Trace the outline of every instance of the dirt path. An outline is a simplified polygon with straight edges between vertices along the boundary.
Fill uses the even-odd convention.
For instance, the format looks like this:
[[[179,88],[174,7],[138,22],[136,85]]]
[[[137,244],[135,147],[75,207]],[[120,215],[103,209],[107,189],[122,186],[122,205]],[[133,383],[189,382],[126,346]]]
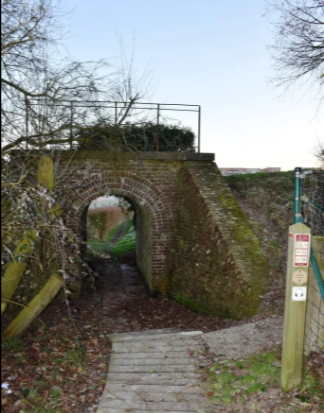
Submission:
[[[83,315],[95,312],[97,321],[108,325],[107,333],[137,331],[151,329],[174,328],[191,331],[193,330],[212,331],[225,327],[226,322],[214,316],[198,314],[169,298],[161,296],[152,297],[148,292],[133,259],[121,262],[115,259],[97,261],[91,265],[100,274],[96,284],[96,293],[91,292],[90,288],[85,288],[81,300],[75,303],[78,309]],[[94,303],[93,309],[84,304],[90,302]]]
[[[118,230],[117,232],[113,238],[110,242],[113,243],[113,244],[118,242],[123,236],[124,235],[127,224],[127,221],[125,221]]]

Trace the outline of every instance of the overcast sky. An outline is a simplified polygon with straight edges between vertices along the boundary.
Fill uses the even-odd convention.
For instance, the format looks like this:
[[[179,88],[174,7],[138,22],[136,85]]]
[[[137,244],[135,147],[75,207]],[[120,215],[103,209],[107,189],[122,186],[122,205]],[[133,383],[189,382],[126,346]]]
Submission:
[[[315,164],[314,151],[318,142],[324,139],[323,111],[318,110],[318,101],[303,90],[296,88],[283,95],[283,90],[276,89],[268,82],[273,73],[266,45],[271,42],[272,36],[268,20],[263,16],[266,3],[262,0],[233,0],[226,2],[219,0],[165,0],[161,1],[147,0],[65,0],[65,8],[72,11],[70,18],[70,38],[65,41],[71,57],[82,60],[117,59],[120,53],[120,37],[126,54],[130,58],[134,53],[134,67],[139,75],[149,67],[153,73],[149,97],[151,102],[196,104],[202,106],[202,152],[215,152],[218,167],[256,167],[279,166],[286,170],[299,166],[309,167]],[[185,123],[196,127],[196,117],[182,118]]]

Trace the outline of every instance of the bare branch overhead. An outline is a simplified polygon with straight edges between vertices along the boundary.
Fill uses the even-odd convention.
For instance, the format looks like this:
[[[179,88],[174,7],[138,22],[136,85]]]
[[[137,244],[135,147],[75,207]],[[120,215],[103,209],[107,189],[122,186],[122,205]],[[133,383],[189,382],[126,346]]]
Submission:
[[[309,82],[315,88],[320,98],[323,98],[324,75],[324,2],[316,0],[269,0],[267,13],[271,16],[274,35],[273,41],[269,49],[277,74],[274,80],[275,86],[289,86],[301,82]]]

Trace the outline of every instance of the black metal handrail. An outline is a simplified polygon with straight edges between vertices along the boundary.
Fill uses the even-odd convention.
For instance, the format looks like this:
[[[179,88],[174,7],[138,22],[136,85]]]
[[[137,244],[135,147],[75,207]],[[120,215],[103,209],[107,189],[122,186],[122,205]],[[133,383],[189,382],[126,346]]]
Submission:
[[[132,110],[156,110],[156,151],[159,151],[159,130],[161,111],[184,112],[193,112],[198,114],[197,127],[197,152],[200,153],[201,147],[201,105],[181,104],[151,103],[152,102],[137,102],[105,101],[95,100],[86,102],[75,100],[67,100],[56,102],[48,102],[48,100],[42,99],[38,99],[30,102],[29,105],[34,106],[44,105],[50,107],[65,107],[70,109],[70,117],[71,121],[70,132],[72,137],[73,131],[73,116],[75,108],[95,108],[114,109],[115,126],[118,124],[118,110],[125,110],[129,108]],[[28,108],[27,107],[26,120],[26,131],[28,131]]]

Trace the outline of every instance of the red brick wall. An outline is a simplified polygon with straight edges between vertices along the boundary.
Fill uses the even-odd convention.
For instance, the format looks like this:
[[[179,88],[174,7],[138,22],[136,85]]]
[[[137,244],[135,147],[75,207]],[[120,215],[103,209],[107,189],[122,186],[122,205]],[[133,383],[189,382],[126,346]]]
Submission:
[[[177,176],[181,163],[175,167],[172,162],[154,161],[150,162],[140,161],[130,161],[100,160],[96,159],[84,161],[76,159],[70,166],[72,184],[74,191],[65,197],[65,210],[68,211],[67,225],[81,231],[84,224],[84,213],[92,201],[99,197],[107,194],[123,196],[149,216],[151,229],[149,234],[142,234],[142,238],[150,237],[151,251],[151,269],[147,269],[148,274],[152,274],[152,279],[146,279],[153,291],[163,289],[168,277],[168,271],[170,264],[174,231],[174,220],[177,198]]]
[[[82,234],[88,206],[97,197],[109,194],[123,196],[133,204],[139,217],[138,226],[138,264],[144,275],[151,291],[169,292],[176,299],[199,310],[236,318],[242,318],[256,313],[267,277],[267,264],[256,237],[252,232],[244,215],[214,163],[202,154],[194,154],[196,159],[191,155],[172,154],[143,159],[129,155],[124,159],[108,153],[89,153],[78,154],[68,166],[73,191],[65,194],[64,210],[67,211],[67,225],[73,227]]]

